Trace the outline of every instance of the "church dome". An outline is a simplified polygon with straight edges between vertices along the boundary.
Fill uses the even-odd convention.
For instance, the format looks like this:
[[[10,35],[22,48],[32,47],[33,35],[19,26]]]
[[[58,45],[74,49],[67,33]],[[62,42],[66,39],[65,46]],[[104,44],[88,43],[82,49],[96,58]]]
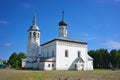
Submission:
[[[59,26],[67,26],[67,23],[63,20],[59,22]]]
[[[32,25],[29,30],[39,30],[39,27],[36,25]]]
[[[62,19],[59,23],[59,26],[67,26],[67,24],[64,20],[64,10],[62,13]]]

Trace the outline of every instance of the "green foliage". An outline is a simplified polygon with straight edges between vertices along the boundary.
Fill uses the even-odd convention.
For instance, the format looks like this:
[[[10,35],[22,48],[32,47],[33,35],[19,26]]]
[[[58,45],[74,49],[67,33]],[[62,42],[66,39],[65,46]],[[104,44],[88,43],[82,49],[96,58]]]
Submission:
[[[94,61],[94,68],[101,68],[102,70],[102,68],[106,69],[111,68],[120,68],[120,50],[116,50],[114,49],[109,52],[108,53],[107,49],[99,49],[97,50],[91,50],[87,53],[92,57],[93,57]]]
[[[111,63],[113,68],[120,68],[120,50],[111,50],[110,53],[110,57]]]
[[[9,57],[9,61],[10,65],[14,68],[17,68],[18,66],[18,62],[17,58],[18,56],[16,52],[15,52]]]
[[[14,54],[13,52],[9,58],[8,64],[9,64],[14,68],[20,68],[21,67],[21,63],[22,59],[26,58],[26,56],[23,52],[22,54],[21,52],[17,54],[15,51]]]

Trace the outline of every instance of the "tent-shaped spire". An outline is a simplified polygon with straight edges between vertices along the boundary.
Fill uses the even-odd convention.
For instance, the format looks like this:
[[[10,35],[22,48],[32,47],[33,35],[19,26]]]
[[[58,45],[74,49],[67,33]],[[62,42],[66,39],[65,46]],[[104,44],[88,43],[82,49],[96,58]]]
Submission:
[[[36,12],[34,12],[33,22],[33,26],[34,25],[38,24],[36,22]]]
[[[36,12],[34,12],[33,21],[31,26],[29,30],[38,30],[39,32],[39,27],[37,25],[36,16]]]

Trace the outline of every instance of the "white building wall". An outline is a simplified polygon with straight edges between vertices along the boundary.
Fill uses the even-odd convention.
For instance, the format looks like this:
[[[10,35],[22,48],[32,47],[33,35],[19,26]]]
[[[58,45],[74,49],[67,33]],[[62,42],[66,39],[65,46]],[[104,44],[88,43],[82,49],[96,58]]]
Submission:
[[[88,49],[86,48],[84,48],[84,54],[85,52],[84,59],[83,60],[85,61],[84,65],[85,63],[84,67],[84,70],[88,70]],[[87,45],[86,44],[86,46],[87,46]]]
[[[78,51],[82,52],[81,53],[81,57],[85,62],[84,68],[85,67],[84,69],[86,69],[86,65],[87,67],[86,62],[87,61],[86,58],[87,52],[86,54],[87,51],[86,50],[87,46],[82,44],[71,43],[69,42],[57,41],[56,52],[56,69],[58,70],[62,70],[75,69],[75,64],[73,63],[78,56]],[[68,57],[65,57],[65,50],[68,50]]]
[[[93,70],[93,62],[94,61],[90,60],[89,59],[88,63],[87,67],[88,65],[87,70]]]
[[[30,68],[37,69],[38,68],[38,64],[36,63],[32,63],[36,61],[37,61],[38,56],[39,56],[40,42],[40,32],[38,31],[37,31],[32,30],[28,31],[28,39],[27,52],[26,65],[25,66],[26,68]],[[35,33],[35,34],[34,35],[34,33]]]
[[[28,33],[28,40],[27,53],[27,61],[31,62],[35,61],[39,54],[40,42],[40,32],[38,31],[30,31]],[[33,36],[33,33],[35,32],[36,33],[36,37]],[[31,36],[30,34],[31,32]],[[39,33],[39,37],[38,35]]]
[[[54,55],[56,56],[54,56],[56,60],[54,61],[56,61],[55,64],[55,69],[58,70],[62,70],[75,69],[75,65],[74,61],[75,61],[77,57],[78,59],[78,52],[79,50],[82,60],[83,58],[84,64],[84,70],[92,70],[93,68],[92,61],[88,61],[87,46],[86,44],[81,44],[69,42],[61,41],[54,41],[52,42],[42,46],[41,48],[42,52],[41,56],[44,57],[53,57],[52,54],[53,49],[54,51]],[[54,70],[50,67],[48,67],[48,64],[53,64],[49,62],[44,62],[44,66],[44,70]],[[68,50],[68,57],[65,57],[65,50]],[[43,69],[43,68],[39,68],[42,69]],[[42,62],[41,64],[43,64]]]
[[[51,42],[53,43],[50,43],[41,47],[41,57],[55,57],[56,55],[56,42]]]
[[[21,61],[22,65],[21,66],[22,68],[25,67],[26,63],[26,59],[22,59],[22,63]]]
[[[55,70],[55,62],[43,62],[46,64],[44,66],[44,70]]]
[[[49,57],[56,57],[56,42],[51,42],[52,43],[46,44],[47,45],[41,46],[41,57],[49,58]],[[54,70],[56,68],[56,64],[55,64],[56,62],[43,62],[42,63],[40,62],[40,69],[43,69],[43,70]],[[51,66],[54,65],[54,67]],[[50,67],[48,65],[50,65]],[[55,60],[55,61],[57,61]],[[55,58],[56,59],[56,58]],[[42,68],[43,67],[43,68]]]

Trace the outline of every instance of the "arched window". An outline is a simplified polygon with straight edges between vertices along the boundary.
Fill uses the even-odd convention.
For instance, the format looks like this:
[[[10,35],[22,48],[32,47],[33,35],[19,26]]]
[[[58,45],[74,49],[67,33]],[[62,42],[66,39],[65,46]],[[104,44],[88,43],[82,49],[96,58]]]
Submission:
[[[29,37],[31,37],[31,31],[29,34]]]
[[[38,32],[38,36],[39,38],[39,34]]]
[[[33,36],[36,37],[36,32],[33,32]]]
[[[68,57],[68,50],[65,50],[65,57]]]
[[[52,64],[52,67],[54,67],[54,64]]]
[[[48,64],[48,67],[50,67],[50,64]]]

